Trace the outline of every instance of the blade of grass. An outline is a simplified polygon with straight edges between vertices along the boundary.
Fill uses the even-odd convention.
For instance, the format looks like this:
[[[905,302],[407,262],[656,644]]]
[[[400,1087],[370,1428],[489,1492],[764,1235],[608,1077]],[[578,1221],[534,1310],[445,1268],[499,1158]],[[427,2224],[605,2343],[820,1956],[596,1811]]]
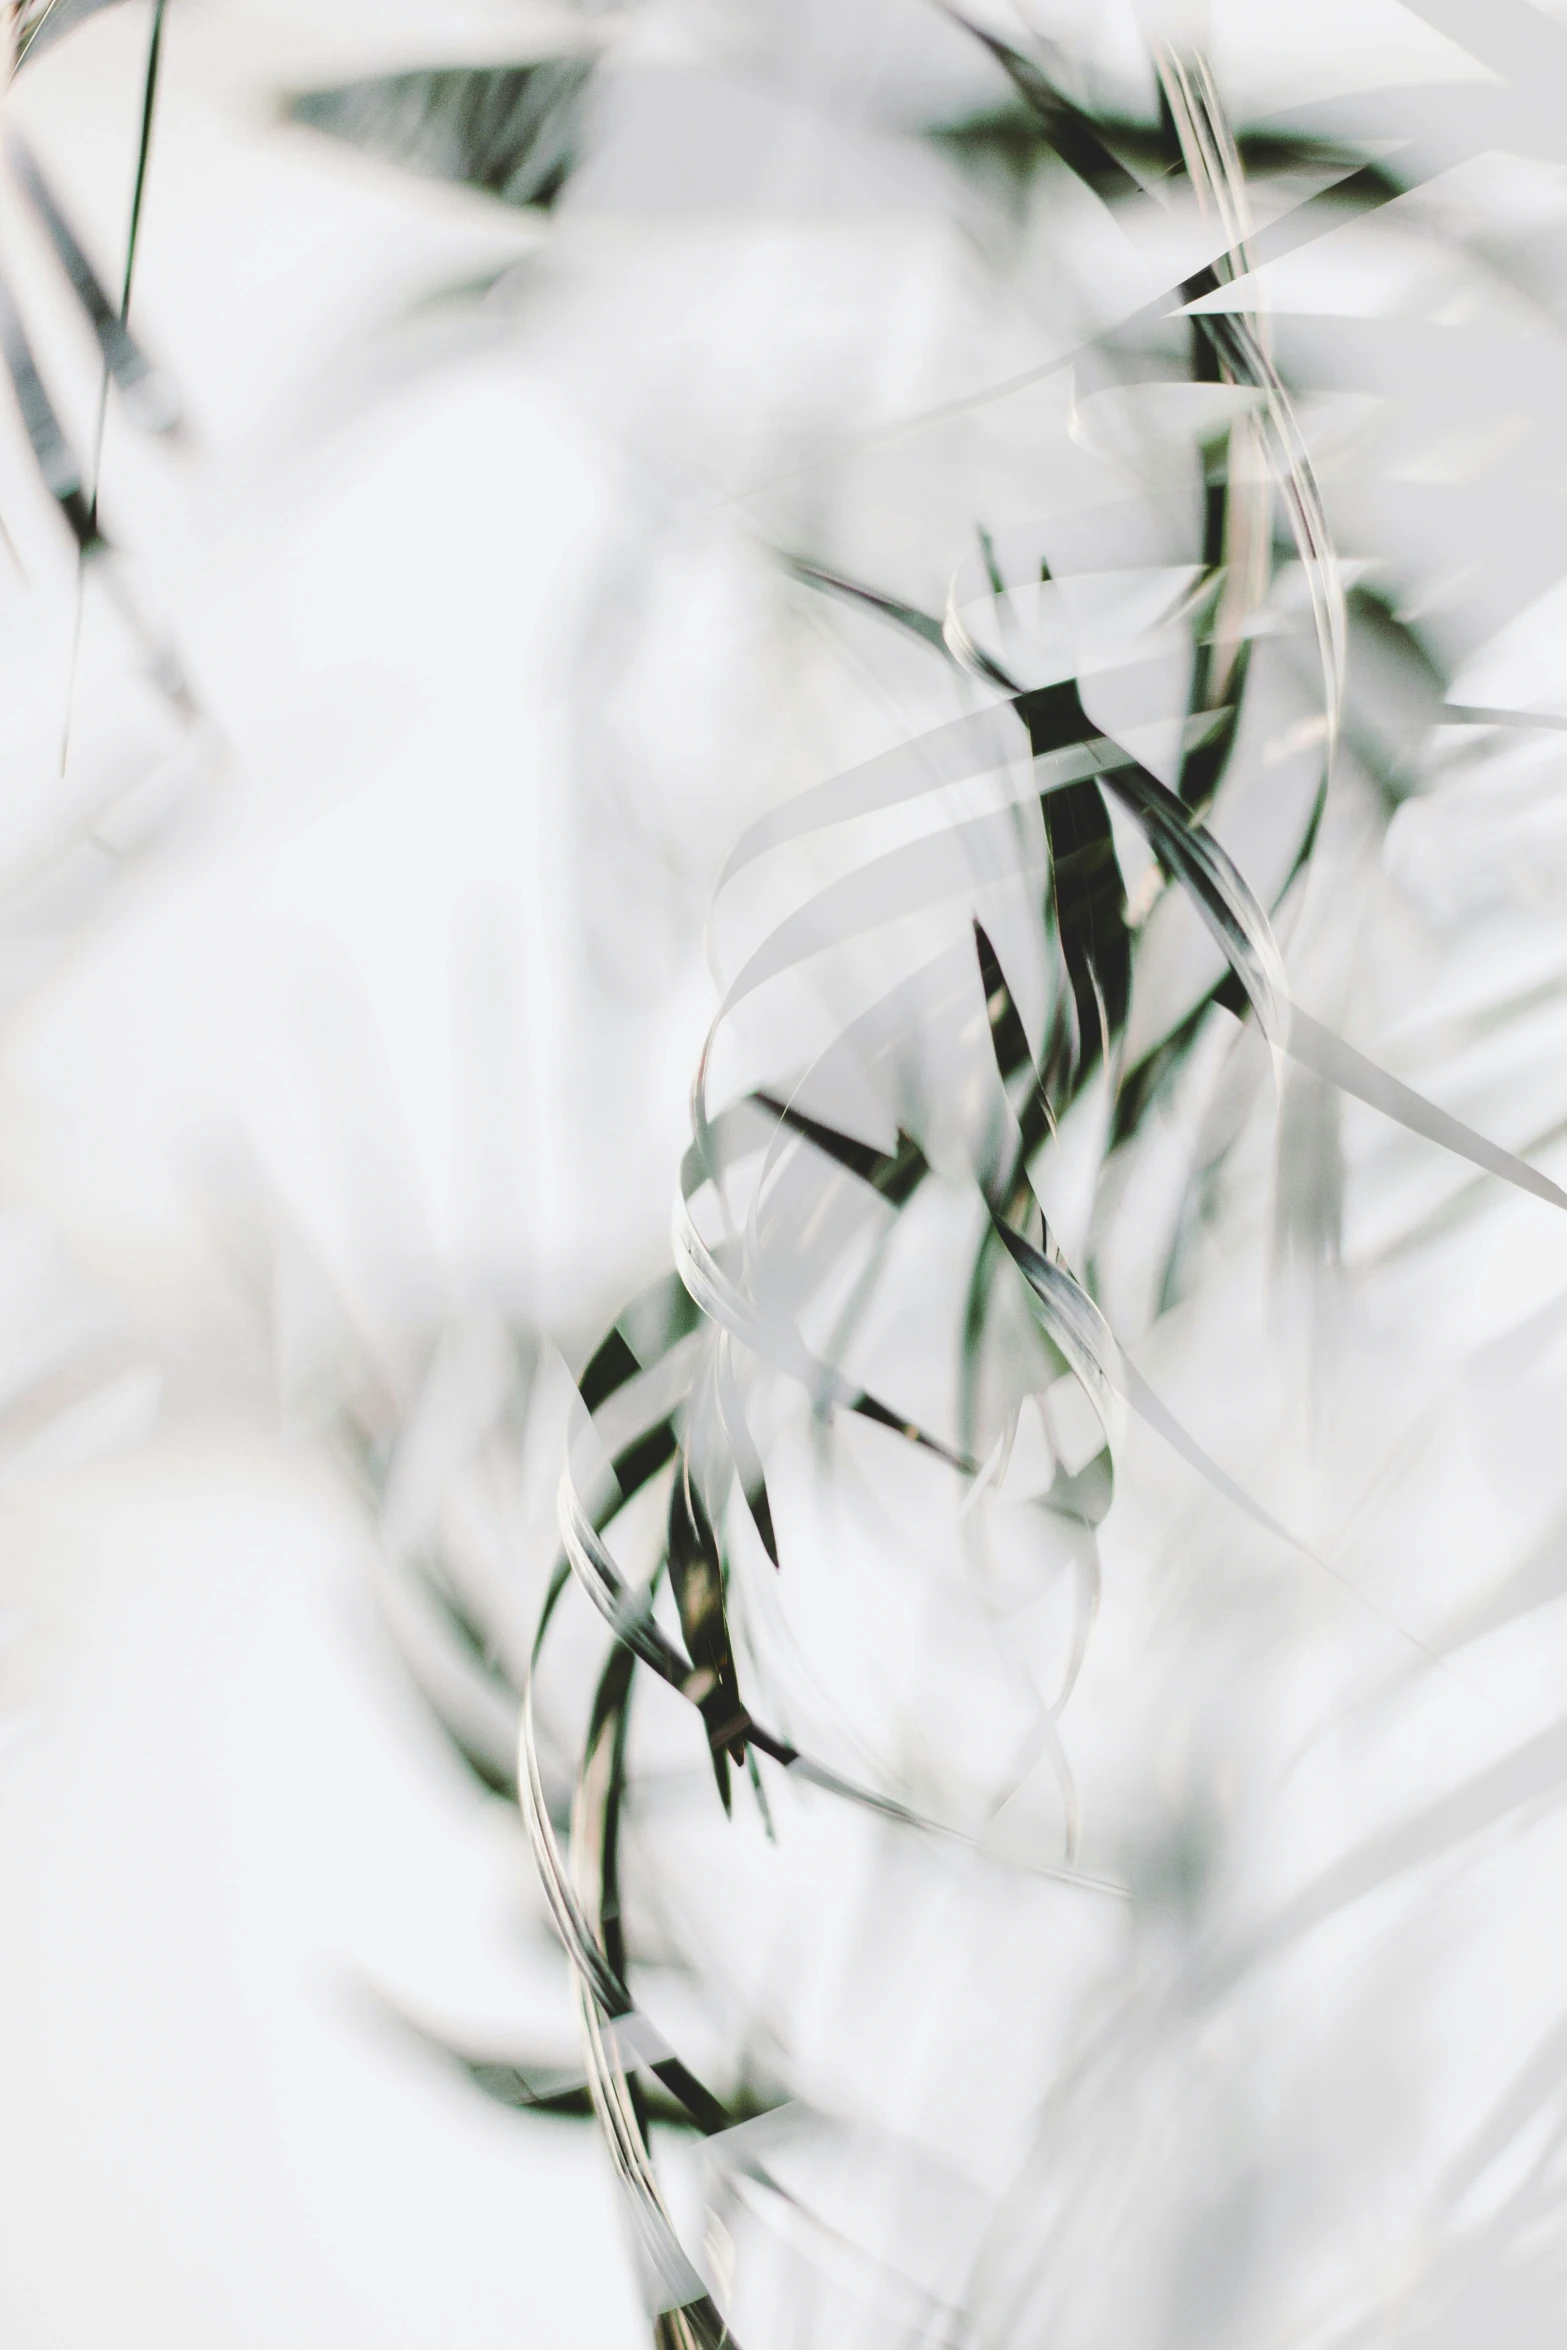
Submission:
[[[152,141],[166,0],[153,0],[143,78],[136,169],[133,184],[118,316],[122,329],[128,322]],[[60,751],[60,775],[66,773],[80,653],[85,597],[85,563],[79,558],[73,626]],[[98,532],[98,505],[111,366],[105,347],[88,487],[88,512],[93,532]]]

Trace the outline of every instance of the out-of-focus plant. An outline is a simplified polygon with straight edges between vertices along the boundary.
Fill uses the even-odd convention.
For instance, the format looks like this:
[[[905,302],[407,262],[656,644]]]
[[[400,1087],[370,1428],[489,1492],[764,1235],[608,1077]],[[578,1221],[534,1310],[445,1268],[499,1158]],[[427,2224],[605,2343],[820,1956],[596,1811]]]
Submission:
[[[1292,2147],[1260,2079],[1311,2086],[1281,2043],[1322,1983],[1289,1971],[1310,1933],[1555,1800],[1565,1757],[1559,1726],[1489,1747],[1390,1822],[1306,1823],[1283,1866],[1235,1777],[1252,1769],[1279,1810],[1337,1733],[1459,1679],[1449,1654],[1564,1589],[1559,1539],[1452,1607],[1417,1607],[1344,1561],[1386,1462],[1321,1505],[1314,1487],[1353,1279],[1466,1246],[1504,1184],[1542,1217],[1567,1201],[1535,1163],[1560,1137],[1555,1105],[1528,1130],[1477,1081],[1461,1118],[1355,1045],[1361,912],[1400,827],[1450,771],[1502,760],[1531,712],[1444,698],[1457,665],[1508,616],[1507,596],[1419,612],[1408,540],[1335,490],[1331,371],[1269,317],[1262,272],[1395,217],[1488,135],[1439,90],[1249,123],[1193,41],[1148,43],[1142,94],[1101,100],[1074,44],[942,9],[938,63],[878,143],[949,203],[970,267],[1042,324],[1042,359],[801,458],[792,418],[729,505],[795,687],[893,710],[892,740],[711,844],[717,1013],[700,1061],[667,1271],[575,1355],[556,1561],[539,1593],[518,1570],[552,1381],[550,1341],[515,1310],[421,1336],[395,1366],[343,1348],[327,1413],[380,1535],[388,1613],[433,1707],[482,1785],[520,1794],[549,1910],[570,1958],[582,2067],[463,2051],[472,2078],[502,2102],[597,2121],[624,2189],[656,2342],[1422,2340],[1493,2272],[1532,2322],[1556,2292],[1560,2042],[1409,2200],[1422,2204],[1424,2270],[1392,2286],[1345,2250],[1376,2129],[1333,2162]],[[614,147],[588,48],[515,65],[403,71],[286,96],[295,123],[571,226],[574,188]],[[665,625],[660,515],[631,617],[590,603],[580,656],[604,691],[577,719],[629,806],[651,735],[634,640]],[[161,430],[174,411],[128,326],[136,209],[117,303],[30,155],[13,164],[128,408]],[[94,472],[67,449],[17,309],[0,287],[0,336],[37,465],[88,563],[104,556]],[[1527,1028],[1553,973],[1504,976],[1451,1018],[1460,1047]],[[1475,264],[1489,293],[1557,329],[1541,271],[1494,245]],[[1005,410],[999,448],[956,440],[860,495],[879,460]],[[1322,1658],[1343,1623],[1377,1644],[1371,1698]],[[22,60],[75,19],[60,0],[15,17]],[[789,61],[790,24],[755,10],[733,37]],[[1397,2002],[1369,1962],[1358,2027]],[[143,122],[151,125],[161,9],[153,12]],[[1172,1560],[1208,1581],[1172,1599]]]

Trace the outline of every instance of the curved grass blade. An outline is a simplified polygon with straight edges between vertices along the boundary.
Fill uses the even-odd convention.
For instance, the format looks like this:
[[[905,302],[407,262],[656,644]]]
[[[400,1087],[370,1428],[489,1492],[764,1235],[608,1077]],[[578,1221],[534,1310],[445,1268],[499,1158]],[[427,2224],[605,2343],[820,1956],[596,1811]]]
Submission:
[[[1295,1005],[1290,1004],[1283,1045],[1290,1055],[1344,1092],[1367,1103],[1398,1124],[1556,1208],[1567,1208],[1567,1192],[1525,1161],[1486,1139],[1366,1058]]]
[[[607,2020],[591,1984],[579,1974],[576,1989],[590,2094],[626,2200],[650,2311],[664,2340],[717,2350],[732,2337],[684,2251],[660,2190],[651,2154],[645,2105],[627,2057],[646,2062],[674,2089],[700,2127],[717,2131],[730,2125],[725,2111],[667,2050],[644,2019],[629,2011]],[[582,1921],[618,1975],[625,1971],[618,1856],[626,1742],[634,1666],[627,1651],[613,1651],[600,1678],[572,1809],[571,1859],[586,1904]]]

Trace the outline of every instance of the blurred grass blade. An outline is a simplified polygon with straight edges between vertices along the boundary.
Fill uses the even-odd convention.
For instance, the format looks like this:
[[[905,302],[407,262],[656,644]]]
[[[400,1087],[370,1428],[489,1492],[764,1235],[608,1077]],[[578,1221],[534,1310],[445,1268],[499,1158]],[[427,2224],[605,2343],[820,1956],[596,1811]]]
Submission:
[[[27,332],[7,282],[0,276],[0,347],[37,469],[47,490],[57,503],[83,555],[96,552],[105,544],[84,491],[81,469],[61,427],[55,408],[39,373]]]
[[[509,66],[441,68],[369,79],[298,94],[287,103],[291,119],[407,169],[483,191],[510,205],[549,209],[568,183],[577,158],[583,97],[595,66],[592,58],[574,56]]]
[[[36,54],[41,55],[75,27],[107,6],[114,4],[114,0],[24,0],[16,14],[16,65],[18,69]]]
[[[179,420],[179,403],[172,381],[150,363],[108,295],[29,148],[13,133],[6,141],[11,168],[43,224],[79,304],[92,327],[108,371],[121,394],[128,418],[141,429],[164,435],[174,430]]]

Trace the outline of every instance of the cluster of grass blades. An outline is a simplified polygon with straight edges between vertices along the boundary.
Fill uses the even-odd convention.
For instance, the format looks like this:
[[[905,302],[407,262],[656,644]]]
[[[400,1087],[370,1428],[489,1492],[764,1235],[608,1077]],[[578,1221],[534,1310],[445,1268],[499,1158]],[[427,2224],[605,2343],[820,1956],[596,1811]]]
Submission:
[[[1303,903],[1336,762],[1349,758],[1391,801],[1401,786],[1383,688],[1430,716],[1442,703],[1441,664],[1371,585],[1346,586],[1296,404],[1258,312],[1209,304],[1263,264],[1406,193],[1418,171],[1307,131],[1237,132],[1201,54],[1157,54],[1158,111],[1146,120],[1095,116],[1052,78],[1049,61],[969,25],[1008,80],[1006,106],[928,135],[1003,198],[1066,170],[1134,232],[1174,192],[1214,226],[1215,256],[1074,358],[1080,385],[1180,387],[1189,421],[1173,501],[1188,539],[1127,512],[984,518],[936,611],[794,547],[779,558],[796,585],[898,631],[951,674],[961,715],[764,816],[736,845],[718,885],[726,935],[742,934],[697,1076],[674,1230],[675,1269],[627,1305],[580,1370],[559,1506],[561,1548],[526,1665],[511,1668],[434,1550],[406,1562],[425,1611],[411,1638],[427,1693],[478,1777],[518,1793],[551,1917],[572,1964],[584,2075],[469,2060],[474,2081],[508,2105],[596,2117],[622,2186],[659,2350],[735,2341],[716,2259],[699,2268],[660,2175],[655,2134],[725,2141],[735,2175],[804,2237],[843,2247],[853,2227],[831,2209],[809,2209],[746,2123],[811,2101],[782,2066],[731,2053],[715,2088],[638,2005],[637,1905],[624,1881],[637,1793],[637,1699],[656,1685],[690,1709],[723,1817],[748,1807],[768,1840],[786,1787],[883,1823],[895,1835],[974,1850],[1090,1904],[1126,1904],[1134,1890],[1085,1866],[1066,1711],[1088,1650],[1102,1577],[1098,1545],[1129,1416],[1147,1424],[1230,1506],[1294,1549],[1306,1574],[1332,1572],[1221,1465],[1135,1367],[1134,1339],[1184,1293],[1191,1242],[1239,1119],[1177,1170],[1136,1329],[1115,1328],[1115,1210],[1175,1091],[1241,1066],[1248,1101],[1299,1073],[1558,1209],[1557,1185],[1363,1056],[1291,999],[1282,944]],[[807,1737],[772,1706],[794,1683],[770,1653],[766,1584],[791,1577],[791,1539],[772,1464],[793,1429],[826,1461],[845,1428],[866,1424],[951,1483],[955,1545],[979,1556],[1030,1406],[1050,1438],[1048,1473],[1031,1499],[1041,1550],[1070,1563],[1075,1617],[1055,1687],[1040,1697],[1023,1771],[1043,1760],[1056,1788],[1056,1837],[1020,1861],[987,1843],[987,1812],[877,1771],[872,1739]],[[539,133],[542,101],[575,106],[580,74],[477,92],[473,76],[410,76],[297,102],[300,119],[521,202],[552,202],[567,130]],[[551,1670],[565,1617],[585,1599],[607,1633],[566,1796]],[[1337,1249],[1332,1182],[1305,1203],[1311,1250]],[[1218,836],[1266,797],[1250,874]],[[962,2285],[919,2306],[942,2340],[969,2322]],[[1277,179],[1295,191],[1257,226],[1253,195]],[[914,1352],[898,1298],[933,1299]],[[381,1492],[396,1440],[366,1454]],[[1517,713],[1465,709],[1455,720],[1504,725]],[[789,1014],[819,1041],[791,1048]]]

